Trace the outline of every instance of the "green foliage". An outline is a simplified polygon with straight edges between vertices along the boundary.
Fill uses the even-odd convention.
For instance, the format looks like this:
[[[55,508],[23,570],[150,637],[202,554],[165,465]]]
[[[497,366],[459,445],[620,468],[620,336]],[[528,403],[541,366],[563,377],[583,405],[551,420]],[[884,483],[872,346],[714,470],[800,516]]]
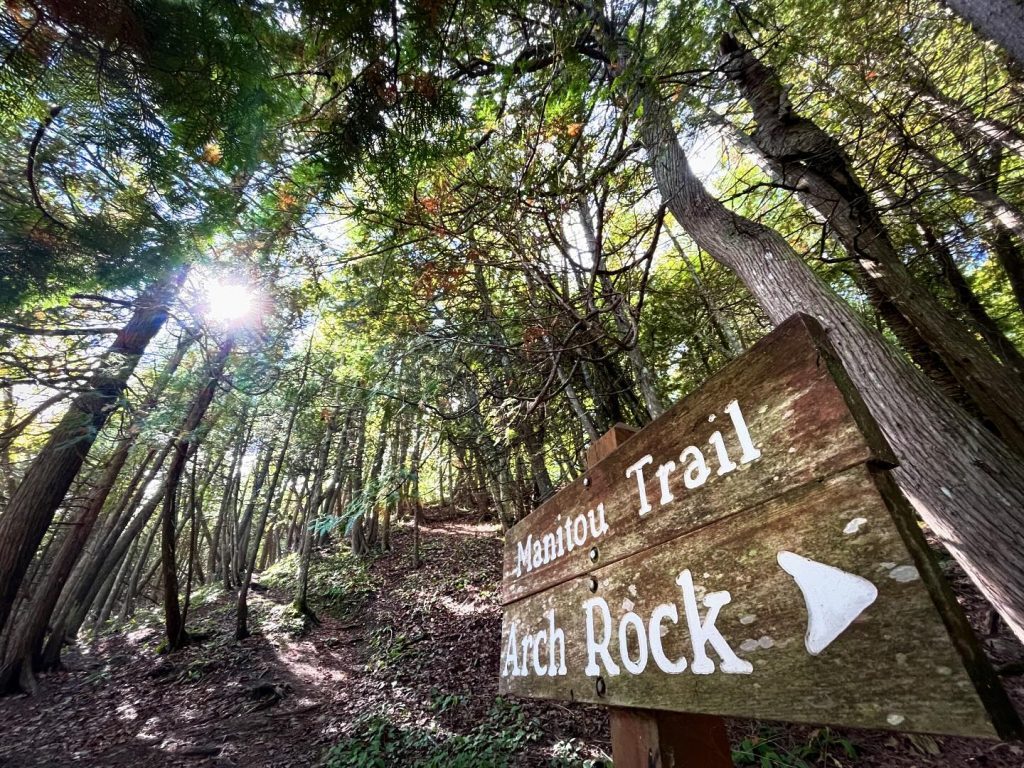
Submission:
[[[527,716],[519,706],[498,698],[485,720],[466,734],[448,733],[436,726],[416,726],[396,724],[383,715],[372,715],[361,719],[353,727],[354,734],[330,749],[326,758],[326,768],[387,768],[396,764],[413,768],[501,768],[517,765],[517,757],[528,747],[538,741],[541,735],[538,723]],[[559,766],[578,765],[583,768],[584,763],[554,762]]]
[[[414,641],[406,634],[402,632],[396,632],[392,627],[377,627],[372,632],[368,643],[370,654],[370,658],[367,667],[369,671],[377,672],[392,668],[407,662],[413,653]]]
[[[317,556],[312,559],[309,570],[308,598],[312,606],[339,618],[349,618],[359,613],[374,593],[376,586],[366,560],[355,556],[346,550]],[[261,575],[261,583],[284,592],[295,593],[298,568],[298,554],[292,554],[281,559]]]
[[[274,2],[241,4],[224,0],[135,0],[90,4],[44,1],[37,3],[13,2],[0,19],[0,51],[5,63],[0,80],[0,182],[5,190],[0,206],[0,313],[78,291],[111,290],[152,278],[175,263],[207,257],[210,237],[238,226],[246,207],[245,190],[280,157],[284,125],[301,104],[294,79],[280,76],[279,67],[288,66],[295,37],[280,25]]]
[[[466,697],[459,694],[447,694],[437,691],[432,691],[431,696],[431,709],[436,713],[441,714],[458,709],[465,703]]]
[[[586,745],[578,739],[570,739],[556,742],[552,749],[552,755],[551,768],[612,768],[611,759],[606,756],[595,758],[590,756],[592,750],[587,749]]]
[[[261,629],[265,632],[278,632],[293,638],[305,635],[310,630],[310,622],[307,616],[300,611],[293,602],[275,605],[271,609],[269,615],[261,619],[260,623]]]
[[[985,260],[969,277],[973,289],[978,296],[983,298],[990,314],[1001,326],[1008,337],[1019,345],[1024,338],[1024,314],[1020,310],[1009,287],[1005,274],[999,268],[997,263],[991,259]]]
[[[762,729],[759,734],[745,738],[732,753],[733,761],[740,766],[752,765],[761,768],[812,768],[816,766],[832,768],[842,768],[853,765],[849,760],[856,758],[856,750],[852,742],[826,727],[813,730],[802,743],[795,743],[779,729]]]
[[[409,470],[393,471],[389,469],[381,472],[379,476],[369,478],[364,488],[347,503],[341,515],[326,515],[319,518],[314,524],[314,531],[318,534],[331,533],[340,527],[346,536],[350,534],[353,527],[363,519],[368,518],[379,505],[393,504],[398,494],[398,488],[412,479],[413,474]]]

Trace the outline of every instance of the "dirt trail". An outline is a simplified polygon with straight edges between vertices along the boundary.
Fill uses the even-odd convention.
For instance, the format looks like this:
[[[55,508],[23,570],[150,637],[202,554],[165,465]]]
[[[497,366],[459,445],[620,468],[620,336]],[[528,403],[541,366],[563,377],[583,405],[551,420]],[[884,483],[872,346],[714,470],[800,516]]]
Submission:
[[[422,529],[423,568],[412,569],[410,531],[397,530],[392,554],[375,560],[358,583],[367,596],[354,615],[336,618],[320,603],[320,623],[298,637],[289,633],[287,590],[251,591],[254,636],[240,643],[233,640],[233,601],[221,592],[195,607],[189,627],[211,633],[205,641],[164,658],[154,654],[160,631],[147,626],[101,640],[93,649],[69,649],[66,670],[44,677],[37,696],[0,698],[0,766],[7,768],[95,767],[284,768],[316,765],[335,743],[350,745],[343,765],[360,765],[361,745],[386,724],[386,739],[426,744],[428,750],[476,733],[495,717],[501,612],[498,597],[501,543],[493,526],[469,520],[427,520]],[[807,754],[807,764],[872,768],[1024,767],[1024,748],[1019,744],[996,744],[974,740],[843,731],[827,749]],[[517,740],[512,766],[593,766],[609,748],[607,712],[599,708],[536,702],[511,703],[517,730],[500,732]],[[819,729],[730,721],[732,743],[751,738],[762,751],[792,752],[822,737]],[[948,573],[977,629],[985,624],[985,606],[954,564]],[[1014,662],[1024,653],[1006,631],[984,642],[995,663]],[[322,600],[346,597],[351,582],[331,577],[338,558],[324,562]],[[1005,679],[1014,701],[1024,701],[1023,679],[1015,675]],[[857,758],[844,756],[840,739],[848,739],[858,750]],[[384,765],[412,765],[405,759]]]
[[[94,649],[67,652],[67,670],[44,677],[37,696],[0,698],[0,765],[21,768],[75,764],[116,768],[148,762],[153,766],[304,766],[312,764],[324,747],[320,723],[345,701],[347,682],[360,671],[352,634],[329,616],[307,636],[293,639],[284,634],[256,635],[240,643],[231,640],[231,621],[221,612],[198,611],[202,624],[214,633],[207,640],[168,657],[155,657],[153,649],[160,639],[158,631],[147,628],[101,641]],[[252,595],[253,615],[267,615],[274,604],[287,604],[285,595]]]
[[[93,767],[284,768],[315,765],[338,739],[356,734],[366,713],[404,714],[446,732],[472,729],[494,704],[500,615],[496,592],[500,566],[500,544],[495,527],[469,520],[427,522],[422,529],[423,568],[410,567],[410,531],[396,530],[393,554],[375,561],[369,570],[376,593],[357,617],[341,620],[316,606],[321,622],[296,638],[280,618],[287,612],[291,594],[275,590],[249,592],[255,635],[239,643],[233,639],[233,601],[222,593],[195,607],[188,627],[210,633],[205,640],[168,656],[158,656],[159,628],[151,625],[102,639],[91,648],[68,648],[65,653],[66,669],[41,678],[37,695],[0,698],[0,765],[4,768],[55,768],[72,764]],[[608,723],[601,712],[593,724],[585,713],[567,713],[561,706],[540,706],[544,716],[533,724],[558,738],[590,737],[600,741]],[[548,765],[551,751],[542,744],[523,764]]]

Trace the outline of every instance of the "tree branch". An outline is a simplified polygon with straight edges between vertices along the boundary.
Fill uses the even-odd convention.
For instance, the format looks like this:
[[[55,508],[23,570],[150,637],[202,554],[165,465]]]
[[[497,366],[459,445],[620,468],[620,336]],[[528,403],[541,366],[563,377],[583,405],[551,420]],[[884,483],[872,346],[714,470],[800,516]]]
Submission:
[[[47,117],[37,129],[29,146],[26,174],[34,204],[45,218],[61,228],[66,229],[66,225],[54,218],[46,209],[40,196],[35,179],[35,161],[38,148],[46,131],[62,110],[62,106],[58,105],[51,108]]]
[[[35,328],[28,326],[0,321],[0,328],[21,335],[48,336],[73,336],[119,334],[120,329],[115,327],[68,328],[56,329]]]

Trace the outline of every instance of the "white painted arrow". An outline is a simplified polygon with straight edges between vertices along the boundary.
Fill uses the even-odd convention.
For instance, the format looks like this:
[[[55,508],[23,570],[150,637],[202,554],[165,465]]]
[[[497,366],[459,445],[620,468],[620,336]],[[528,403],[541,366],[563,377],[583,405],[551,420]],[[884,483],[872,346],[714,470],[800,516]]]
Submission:
[[[803,595],[808,613],[808,624],[805,640],[806,650],[813,655],[821,654],[877,597],[878,591],[874,584],[862,577],[787,551],[779,551],[777,557],[780,567],[794,578]]]

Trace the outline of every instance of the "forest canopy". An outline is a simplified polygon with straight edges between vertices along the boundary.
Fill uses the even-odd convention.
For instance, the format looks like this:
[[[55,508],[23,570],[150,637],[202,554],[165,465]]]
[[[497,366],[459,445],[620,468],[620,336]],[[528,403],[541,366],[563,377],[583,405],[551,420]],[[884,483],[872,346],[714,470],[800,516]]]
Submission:
[[[296,555],[296,607],[306,615],[309,560],[317,547],[342,546],[361,557],[390,550],[392,529],[435,503],[492,514],[506,530],[586,468],[586,447],[617,423],[643,427],[797,311],[818,319],[900,461],[894,477],[917,510],[1017,637],[1024,638],[1024,569],[1017,567],[1024,526],[1024,17],[1016,0],[880,3],[808,0],[569,3],[418,0],[409,3],[246,0],[8,0],[0,18],[0,689],[30,688],[34,673],[57,665],[67,640],[131,616],[145,598],[160,602],[169,649],[187,645],[190,593],[215,580],[237,591],[237,635],[248,635],[246,598],[252,573]]]

